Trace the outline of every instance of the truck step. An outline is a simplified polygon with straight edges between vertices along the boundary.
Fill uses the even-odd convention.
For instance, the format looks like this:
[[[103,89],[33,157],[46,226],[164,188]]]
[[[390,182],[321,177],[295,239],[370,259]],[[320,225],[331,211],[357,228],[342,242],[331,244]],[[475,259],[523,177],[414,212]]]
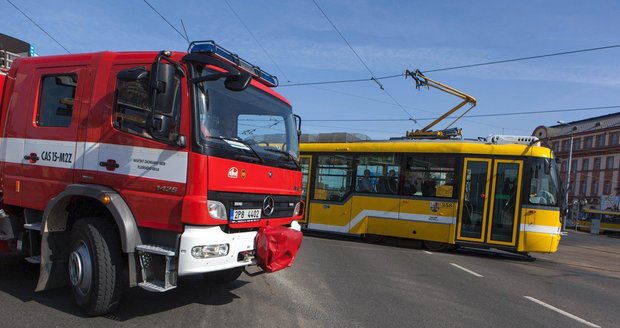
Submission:
[[[42,231],[41,230],[42,226],[41,222],[36,222],[38,223],[28,223],[24,224],[24,228],[28,230]]]
[[[177,269],[176,250],[169,247],[158,245],[138,245],[136,248],[140,263],[143,282],[137,284],[141,287],[147,290],[155,292],[164,292],[176,288],[177,284]]]
[[[135,248],[139,251],[161,255],[166,256],[175,256],[176,254],[174,250],[170,248],[162,246],[156,245],[139,245]]]
[[[25,259],[26,261],[32,264],[39,264],[41,263],[41,259],[40,255],[37,255],[35,256],[26,257]]]
[[[164,287],[164,282],[162,281],[155,281],[151,282],[142,282],[138,284],[140,287],[148,291],[153,292],[165,292],[170,290],[176,288],[176,286],[172,286]]]

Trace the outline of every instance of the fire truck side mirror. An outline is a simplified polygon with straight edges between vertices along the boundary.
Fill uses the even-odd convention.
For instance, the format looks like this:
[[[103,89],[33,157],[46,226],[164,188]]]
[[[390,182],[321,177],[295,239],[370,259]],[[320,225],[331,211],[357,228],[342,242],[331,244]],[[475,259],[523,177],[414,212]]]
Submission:
[[[134,68],[133,68],[121,71],[117,74],[117,78],[121,81],[128,82],[132,82],[142,80],[148,77],[148,71],[146,71],[145,67],[136,67]]]
[[[300,115],[294,114],[295,121],[296,123],[298,139],[299,141],[301,138],[302,132],[301,127],[302,119]]]
[[[224,84],[226,88],[232,91],[242,91],[247,88],[252,78],[250,74],[240,70],[240,75],[231,75],[226,77]]]
[[[172,64],[162,63],[160,62],[153,64],[152,72],[155,74],[151,74],[151,88],[154,89],[154,99],[151,99],[151,103],[153,107],[154,114],[158,114],[166,116],[170,116],[173,114],[175,97],[180,83],[179,79],[176,77],[177,71],[176,67]]]

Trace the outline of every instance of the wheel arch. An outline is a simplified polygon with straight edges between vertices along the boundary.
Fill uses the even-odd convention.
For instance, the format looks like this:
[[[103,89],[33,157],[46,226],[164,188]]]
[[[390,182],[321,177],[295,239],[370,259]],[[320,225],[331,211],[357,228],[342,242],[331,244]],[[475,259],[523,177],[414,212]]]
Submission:
[[[141,243],[141,239],[135,219],[129,207],[122,197],[114,190],[108,187],[96,185],[74,184],[68,186],[65,190],[49,202],[43,214],[42,222],[42,226],[51,231],[57,231],[66,229],[67,225],[67,217],[64,212],[72,199],[76,196],[83,197],[98,201],[110,214],[114,220],[119,230],[123,253],[130,253],[134,251],[135,247]],[[107,204],[103,203],[102,198],[107,195],[111,201]]]
[[[141,239],[135,219],[129,207],[119,193],[109,187],[97,185],[73,184],[66,187],[64,191],[52,199],[45,208],[42,219],[41,258],[39,280],[35,291],[41,291],[66,285],[66,264],[68,253],[68,235],[67,228],[72,224],[71,220],[75,220],[67,210],[76,197],[96,202],[98,207],[102,208],[115,223],[118,229],[122,252],[130,255],[130,266],[134,251],[136,246],[141,244]],[[106,204],[103,200],[106,195],[111,200]],[[136,270],[130,267],[132,272]]]

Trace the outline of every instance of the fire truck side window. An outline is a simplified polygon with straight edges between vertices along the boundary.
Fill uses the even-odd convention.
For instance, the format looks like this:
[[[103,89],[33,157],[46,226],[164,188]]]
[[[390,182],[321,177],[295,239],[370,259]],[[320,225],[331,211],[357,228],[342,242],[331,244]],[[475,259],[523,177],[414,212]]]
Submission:
[[[148,131],[147,119],[151,110],[149,99],[149,94],[148,79],[128,82],[126,81],[117,80],[116,103],[114,117],[114,126],[122,131],[147,137],[152,138]],[[172,123],[170,127],[166,129],[164,138],[166,138],[170,141],[174,141],[179,132],[181,96],[180,82],[177,78],[174,89],[175,95],[173,105],[173,109],[171,113]]]
[[[126,132],[148,136],[147,131],[147,126],[146,122],[150,108],[149,103],[148,82],[147,79],[129,82],[117,80],[116,104],[115,113],[115,120],[114,125],[119,129]]]
[[[38,113],[37,114],[37,125],[44,127],[66,127],[70,126],[77,83],[77,77],[74,73],[70,75],[64,75],[44,76],[41,85],[41,93]]]

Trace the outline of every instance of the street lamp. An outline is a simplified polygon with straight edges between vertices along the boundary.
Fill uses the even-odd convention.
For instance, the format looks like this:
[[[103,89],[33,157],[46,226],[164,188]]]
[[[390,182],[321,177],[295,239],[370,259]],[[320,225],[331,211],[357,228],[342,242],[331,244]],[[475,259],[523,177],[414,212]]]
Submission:
[[[568,206],[569,193],[570,191],[571,169],[573,149],[573,142],[574,132],[575,128],[574,128],[570,130],[570,143],[569,150],[568,167],[566,189],[565,201],[565,205]],[[562,231],[566,231],[566,226],[567,214],[569,213],[564,213],[564,218],[562,221]],[[558,119],[557,123],[559,124],[566,125],[570,125],[566,122]]]

